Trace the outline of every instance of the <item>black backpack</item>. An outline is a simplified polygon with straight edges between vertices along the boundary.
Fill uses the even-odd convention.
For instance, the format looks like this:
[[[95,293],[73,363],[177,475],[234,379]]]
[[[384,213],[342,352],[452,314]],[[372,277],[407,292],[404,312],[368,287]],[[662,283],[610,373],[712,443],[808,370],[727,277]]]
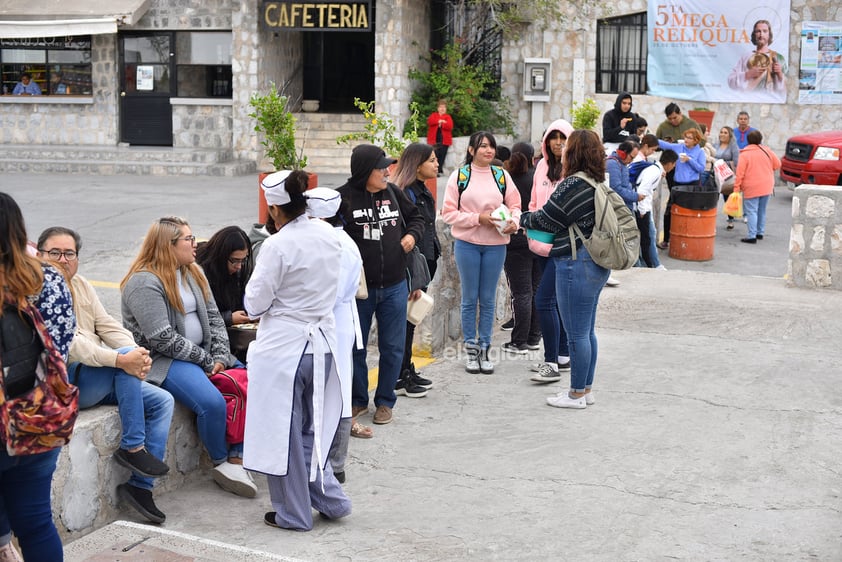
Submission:
[[[44,350],[44,345],[29,317],[19,311],[17,307],[6,302],[3,306],[3,313],[0,319],[0,351],[3,374],[4,390],[6,398],[13,398],[25,393],[34,387],[37,378],[36,371],[38,364]]]

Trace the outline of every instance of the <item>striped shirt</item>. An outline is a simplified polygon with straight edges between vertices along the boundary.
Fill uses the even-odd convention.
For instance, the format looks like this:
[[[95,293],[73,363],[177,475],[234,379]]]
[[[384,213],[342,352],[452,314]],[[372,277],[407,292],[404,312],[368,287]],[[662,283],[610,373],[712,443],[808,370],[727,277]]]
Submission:
[[[584,180],[575,176],[570,176],[559,182],[545,205],[539,210],[522,214],[520,225],[525,228],[554,233],[555,235],[549,257],[571,256],[571,249],[568,228],[575,222],[579,227],[585,237],[589,237],[593,229],[595,219],[594,200],[594,188]],[[582,247],[582,241],[577,238],[577,249]]]

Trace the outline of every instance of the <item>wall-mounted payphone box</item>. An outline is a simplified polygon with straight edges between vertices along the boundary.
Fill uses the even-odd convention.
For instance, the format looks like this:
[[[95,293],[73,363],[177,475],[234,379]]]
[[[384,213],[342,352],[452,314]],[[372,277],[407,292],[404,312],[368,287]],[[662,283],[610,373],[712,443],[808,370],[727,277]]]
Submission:
[[[548,102],[550,99],[551,66],[552,68],[551,60],[544,58],[525,58],[524,64],[523,100],[527,101],[538,102]]]

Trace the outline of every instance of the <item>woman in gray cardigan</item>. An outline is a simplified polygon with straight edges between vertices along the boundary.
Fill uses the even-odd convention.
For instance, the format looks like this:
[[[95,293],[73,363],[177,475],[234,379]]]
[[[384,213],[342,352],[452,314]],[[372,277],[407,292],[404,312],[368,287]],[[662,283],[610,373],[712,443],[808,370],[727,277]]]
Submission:
[[[195,263],[196,241],[186,220],[178,217],[164,217],[155,222],[148,231],[140,251],[121,284],[123,322],[138,344],[151,351],[152,365],[146,380],[170,392],[176,400],[196,412],[199,435],[215,466],[212,473],[214,479],[223,489],[245,497],[255,497],[257,489],[249,474],[242,468],[242,443],[228,446],[226,442],[226,401],[208,377],[239,363],[230,353],[226,328],[201,269]]]

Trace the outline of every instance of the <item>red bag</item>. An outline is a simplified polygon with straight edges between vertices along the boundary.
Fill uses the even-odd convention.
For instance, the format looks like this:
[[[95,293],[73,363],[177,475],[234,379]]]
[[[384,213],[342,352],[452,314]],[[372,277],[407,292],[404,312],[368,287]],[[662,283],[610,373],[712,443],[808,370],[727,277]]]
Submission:
[[[7,398],[4,377],[5,369],[0,369],[0,380],[3,384],[0,390],[0,440],[4,443],[8,456],[20,456],[42,453],[64,445],[70,440],[78,412],[78,388],[69,383],[65,363],[51,338],[38,309],[30,302],[20,312],[29,318],[32,330],[43,342],[43,349],[35,366],[34,387],[22,394]],[[16,312],[5,312],[12,315]]]
[[[219,391],[225,399],[227,408],[226,429],[226,441],[230,444],[238,444],[244,441],[247,390],[248,386],[247,370],[243,368],[233,368],[218,373],[210,377],[210,380]]]

